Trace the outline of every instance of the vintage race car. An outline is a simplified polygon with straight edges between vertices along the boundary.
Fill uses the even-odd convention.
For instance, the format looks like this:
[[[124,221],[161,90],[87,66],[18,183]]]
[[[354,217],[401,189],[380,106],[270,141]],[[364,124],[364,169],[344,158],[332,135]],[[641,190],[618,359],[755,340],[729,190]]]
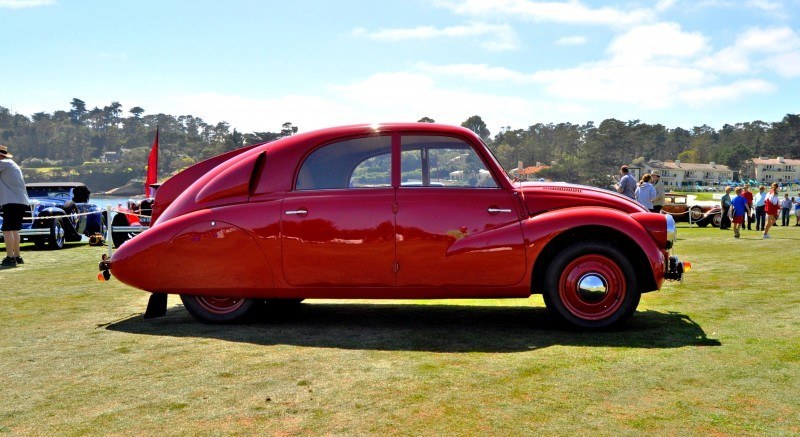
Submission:
[[[341,126],[300,134],[213,158],[190,168],[166,181],[156,195],[150,229],[133,237],[100,264],[101,278],[112,276],[129,285],[152,293],[145,318],[165,314],[167,294],[179,294],[187,310],[200,321],[218,323],[240,320],[258,306],[302,301],[307,298],[410,299],[433,298],[524,298],[541,293],[548,308],[558,318],[583,328],[603,328],[625,322],[636,310],[642,293],[658,290],[665,279],[681,280],[685,265],[669,253],[677,234],[672,216],[652,213],[624,196],[601,189],[576,185],[511,181],[479,137],[465,128],[423,123]]]
[[[112,217],[111,232],[111,236],[114,247],[119,247],[125,242],[131,238],[149,227],[154,197],[139,196],[135,196],[129,199],[125,207],[116,208],[116,214]]]
[[[62,249],[66,242],[80,241],[83,235],[90,236],[103,233],[105,229],[105,216],[100,208],[96,205],[88,203],[90,191],[83,183],[73,182],[49,182],[45,183],[29,183],[25,185],[30,202],[30,209],[25,215],[20,235],[23,241],[33,241],[38,248]]]
[[[701,227],[706,227],[710,224],[714,227],[720,227],[722,219],[720,205],[713,206],[705,205],[689,205],[687,194],[666,193],[665,198],[665,202],[661,213],[669,214],[674,218],[676,222],[691,222],[696,224]]]

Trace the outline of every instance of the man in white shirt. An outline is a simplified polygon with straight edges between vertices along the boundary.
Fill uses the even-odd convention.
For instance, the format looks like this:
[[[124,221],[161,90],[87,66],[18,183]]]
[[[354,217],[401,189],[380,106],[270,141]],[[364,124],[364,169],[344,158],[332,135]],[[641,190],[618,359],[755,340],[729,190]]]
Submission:
[[[5,145],[0,145],[0,204],[2,208],[3,219],[2,232],[6,247],[7,255],[0,263],[1,267],[15,267],[24,262],[20,255],[20,238],[19,231],[21,227],[25,209],[30,208],[24,181],[20,167],[12,160],[13,156]]]

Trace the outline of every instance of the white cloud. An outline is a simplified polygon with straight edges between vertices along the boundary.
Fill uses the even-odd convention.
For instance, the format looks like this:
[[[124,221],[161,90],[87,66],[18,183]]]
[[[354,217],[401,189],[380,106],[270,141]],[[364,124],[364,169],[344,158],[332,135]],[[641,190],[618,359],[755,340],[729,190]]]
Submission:
[[[726,74],[745,74],[751,71],[751,66],[750,61],[746,53],[734,47],[727,47],[723,49],[699,60],[695,64],[696,66],[710,72]]]
[[[680,107],[684,105],[700,106],[735,100],[747,95],[768,93],[774,90],[773,85],[765,80],[750,78],[732,80],[718,74],[746,75],[752,73],[751,64],[743,47],[765,51],[776,43],[792,46],[793,35],[784,30],[752,31],[743,34],[736,48],[726,48],[713,54],[706,37],[696,32],[685,32],[676,23],[658,23],[651,25],[637,26],[615,38],[608,47],[609,58],[572,67],[526,73],[484,64],[416,65],[419,70],[434,75],[443,75],[465,79],[533,86],[527,93],[536,94],[536,86],[563,103],[591,102],[595,105],[628,105],[631,109],[650,110]],[[795,52],[782,52],[770,59],[770,66],[784,74],[797,74],[800,70],[800,56]]]
[[[29,8],[44,6],[55,4],[55,0],[0,0],[0,8],[18,9]]]
[[[624,59],[628,62],[638,62],[643,63],[654,59],[677,58],[691,58],[709,50],[706,38],[700,32],[684,32],[677,23],[658,23],[656,24],[636,27],[614,39],[608,49],[615,59]]]
[[[793,51],[775,55],[767,58],[764,61],[764,65],[769,69],[776,72],[780,75],[787,78],[792,78],[800,76],[800,51]]]
[[[701,88],[688,89],[680,92],[680,98],[686,104],[693,106],[704,106],[705,102],[718,101],[732,101],[750,94],[762,94],[774,91],[774,86],[768,82],[756,79],[752,80],[737,81],[731,84]]]
[[[490,40],[482,40],[481,45],[488,49],[498,51],[516,49],[516,39],[512,28],[507,25],[497,25],[481,23],[473,23],[471,24],[439,28],[432,26],[421,26],[410,28],[383,29],[371,32],[363,28],[354,29],[351,34],[355,36],[366,37],[374,40],[395,42],[409,40],[421,40],[446,37],[454,38],[490,36]]]
[[[261,99],[216,93],[203,93],[155,97],[149,100],[139,97],[121,100],[160,112],[172,114],[191,114],[212,123],[227,121],[241,132],[278,130],[284,122],[291,122],[303,131],[339,125],[379,122],[414,122],[426,115],[441,123],[458,125],[472,115],[480,114],[495,134],[502,125],[526,125],[544,113],[552,113],[559,107],[549,103],[533,102],[519,96],[508,96],[445,88],[428,75],[416,73],[379,73],[349,84],[330,85],[324,95],[309,96],[297,94]]]
[[[709,82],[711,78],[705,73],[699,70],[690,68],[634,64],[617,64],[605,61],[581,66],[575,68],[540,72],[533,75],[534,79],[544,87],[547,92],[560,98],[577,101],[613,102],[637,106],[641,108],[652,109],[675,107],[677,93],[685,89],[693,89]]]
[[[724,48],[698,61],[697,65],[708,70],[728,74],[739,74],[773,72],[784,77],[795,77],[800,76],[800,36],[788,27],[780,27],[776,28],[754,28],[746,31],[730,46]]]
[[[754,8],[761,9],[768,12],[779,12],[783,10],[783,5],[779,2],[764,0],[749,0],[745,3],[749,6]]]
[[[676,0],[659,0],[656,5],[655,9],[659,12],[662,12],[667,10],[674,6],[676,2]]]
[[[556,45],[568,46],[575,45],[582,45],[587,42],[587,38],[583,36],[569,36],[563,37],[555,41]]]
[[[747,31],[737,39],[736,46],[748,51],[772,53],[784,51],[790,49],[800,48],[800,38],[790,27],[781,27],[777,28],[767,28],[769,29],[754,28]]]
[[[532,80],[531,76],[502,67],[491,67],[485,64],[460,64],[438,65],[432,65],[425,63],[416,63],[415,68],[423,72],[439,75],[453,76],[462,78],[471,81],[508,82],[523,83],[530,83]]]
[[[273,131],[280,128],[283,123],[290,122],[306,130],[336,125],[349,124],[373,120],[359,118],[347,105],[322,97],[290,94],[273,98],[260,99],[219,93],[197,93],[166,96],[152,102],[144,101],[140,98],[126,100],[137,103],[144,108],[158,108],[156,111],[171,114],[191,114],[212,123],[227,121],[242,132],[265,131]]]
[[[440,122],[459,124],[475,113],[491,113],[505,120],[520,120],[531,116],[534,112],[531,104],[521,97],[500,95],[442,88],[431,76],[417,73],[379,73],[371,76],[362,81],[347,85],[332,87],[348,106],[357,108],[361,113],[368,114],[380,113],[392,121],[415,121],[423,116],[429,116]]]
[[[616,27],[628,26],[654,20],[655,16],[651,10],[643,9],[637,9],[626,11],[609,7],[594,8],[587,6],[576,0],[561,2],[553,1],[547,2],[524,0],[463,0],[459,1],[445,0],[437,3],[459,14],[477,17],[483,17],[496,15],[507,16],[541,22],[547,22],[604,25]]]

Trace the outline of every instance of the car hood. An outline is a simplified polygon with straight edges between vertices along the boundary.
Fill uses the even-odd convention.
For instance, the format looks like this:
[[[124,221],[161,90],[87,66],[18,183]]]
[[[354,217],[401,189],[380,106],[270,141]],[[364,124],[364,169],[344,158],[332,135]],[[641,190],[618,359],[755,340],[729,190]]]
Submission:
[[[648,211],[643,206],[633,200],[615,192],[594,187],[573,184],[557,183],[524,182],[515,184],[521,189],[530,216],[537,215],[551,210],[585,206],[598,206],[616,209],[630,214]]]
[[[63,207],[65,202],[60,200],[55,200],[51,198],[34,197],[30,197],[29,199],[31,203],[34,203],[38,205],[45,208],[50,207]]]

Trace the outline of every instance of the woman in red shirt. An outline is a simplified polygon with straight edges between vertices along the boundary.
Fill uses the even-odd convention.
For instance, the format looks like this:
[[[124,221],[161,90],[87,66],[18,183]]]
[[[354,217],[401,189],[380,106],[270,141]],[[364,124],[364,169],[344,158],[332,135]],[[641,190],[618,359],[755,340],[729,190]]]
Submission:
[[[769,230],[776,221],[780,210],[780,197],[778,193],[778,183],[772,183],[770,191],[767,196],[765,202],[765,210],[767,217],[767,222],[763,233],[762,238],[766,239],[770,239]]]

